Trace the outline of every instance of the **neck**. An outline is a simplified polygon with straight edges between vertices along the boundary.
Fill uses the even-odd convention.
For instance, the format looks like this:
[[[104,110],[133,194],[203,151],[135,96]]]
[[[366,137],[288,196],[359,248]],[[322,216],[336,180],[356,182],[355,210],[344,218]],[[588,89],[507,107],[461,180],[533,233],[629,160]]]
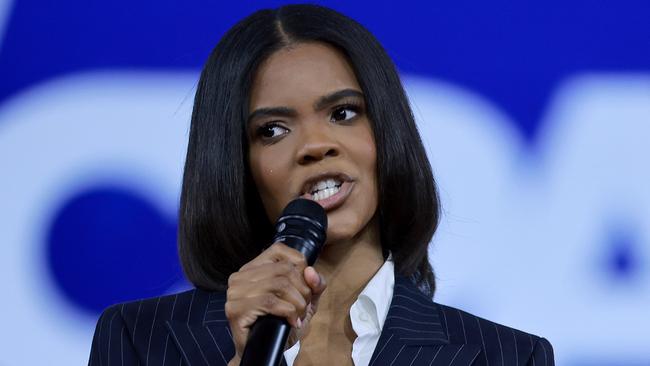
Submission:
[[[319,302],[319,313],[331,311],[340,314],[342,309],[349,309],[356,300],[359,294],[383,264],[384,260],[379,239],[379,232],[374,219],[363,232],[358,236],[349,240],[327,243],[323,249],[315,265],[316,270],[325,277],[328,285]]]
[[[306,348],[311,344],[321,353],[327,355],[329,350],[333,349],[344,350],[342,354],[352,354],[352,345],[357,336],[353,329],[349,313],[352,305],[360,293],[384,262],[380,243],[378,226],[376,220],[372,220],[360,234],[349,240],[340,240],[326,243],[322,250],[320,255],[314,266],[319,273],[324,276],[327,282],[327,289],[321,294],[317,312],[311,320],[308,333],[301,341]]]

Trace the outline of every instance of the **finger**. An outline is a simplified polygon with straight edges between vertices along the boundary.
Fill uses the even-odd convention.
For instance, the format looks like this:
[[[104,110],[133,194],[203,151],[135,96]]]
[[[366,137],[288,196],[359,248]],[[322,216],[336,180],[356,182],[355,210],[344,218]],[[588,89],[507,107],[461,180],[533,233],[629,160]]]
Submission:
[[[251,268],[250,267],[246,270],[241,269],[231,275],[229,286],[241,282],[255,282],[269,278],[284,275],[288,275],[292,272],[297,272],[298,268],[297,265],[288,261],[283,261],[281,262],[272,262],[261,264]]]
[[[327,286],[325,278],[320,274],[311,266],[304,268],[304,275],[305,281],[311,289],[313,293],[322,293]]]
[[[253,284],[229,288],[227,295],[229,300],[236,300],[256,298],[269,294],[275,295],[279,298],[292,304],[296,309],[299,316],[303,317],[305,313],[312,296],[309,290],[309,296],[306,297],[296,289],[291,281],[285,277],[278,277],[274,278],[267,278],[266,280]]]
[[[307,299],[295,288],[290,280],[284,277],[278,277],[280,278],[269,279],[266,286],[271,289],[271,292],[280,298],[290,303],[294,306],[299,317],[303,318],[308,304],[311,299],[311,293]]]
[[[294,263],[298,265],[302,268],[306,267],[307,265],[305,256],[297,250],[288,246],[285,244],[280,242],[276,242],[267,249],[264,253],[270,257],[273,261],[278,262],[284,260]]]
[[[266,294],[258,297],[250,299],[258,308],[258,309],[264,313],[257,315],[269,314],[284,318],[289,322],[292,327],[299,327],[299,315],[297,309],[293,304],[278,297],[272,294]]]
[[[249,270],[245,272],[238,272],[234,273],[230,276],[228,281],[229,295],[235,297],[250,297],[266,291],[268,287],[263,284],[268,283],[269,279],[280,279],[285,278],[289,280],[291,284],[300,294],[304,298],[309,302],[312,292],[312,290],[305,281],[301,270],[299,270],[297,265],[289,262],[283,262],[279,263],[269,263]]]
[[[326,279],[316,271],[313,267],[309,266],[304,271],[305,280],[312,289],[312,296],[311,301],[309,305],[313,314],[317,310],[318,304],[320,297],[325,290],[327,286]]]
[[[284,261],[288,261],[297,264],[301,269],[307,266],[306,260],[303,254],[292,248],[280,242],[276,242],[270,246],[254,259],[240,268],[240,271],[244,271],[264,264],[273,263]]]
[[[228,302],[230,311],[227,314],[228,320],[232,319],[239,329],[247,336],[251,326],[255,323],[258,318],[267,315],[273,315],[287,319],[292,327],[297,327],[299,318],[295,306],[288,302],[283,300],[272,294],[266,294],[255,297],[237,300]],[[242,311],[241,309],[247,309]]]

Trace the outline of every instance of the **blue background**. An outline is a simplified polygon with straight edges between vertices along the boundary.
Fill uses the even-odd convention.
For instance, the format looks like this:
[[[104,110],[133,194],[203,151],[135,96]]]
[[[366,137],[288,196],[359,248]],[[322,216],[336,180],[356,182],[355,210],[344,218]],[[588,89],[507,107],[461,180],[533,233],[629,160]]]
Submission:
[[[20,0],[6,2],[0,12],[0,143],[7,141],[0,160],[1,188],[6,196],[29,192],[30,182],[19,179],[26,168],[33,179],[63,175],[66,181],[43,193],[49,204],[34,202],[34,214],[13,214],[24,203],[14,202],[0,212],[3,234],[19,231],[13,219],[41,233],[26,242],[3,240],[0,255],[19,265],[0,268],[0,281],[9,284],[29,271],[33,279],[20,286],[32,286],[34,293],[46,293],[53,305],[22,309],[18,303],[3,303],[3,311],[22,313],[13,319],[27,318],[32,312],[59,312],[72,321],[42,326],[45,333],[70,335],[64,342],[70,351],[53,360],[44,353],[42,361],[49,364],[85,363],[95,320],[103,308],[112,303],[167,293],[189,286],[182,277],[175,250],[176,215],[185,134],[177,134],[182,152],[168,161],[177,175],[169,179],[170,189],[161,189],[145,167],[135,168],[123,159],[124,152],[102,153],[91,168],[39,171],[31,161],[47,166],[60,155],[82,156],[89,151],[68,146],[44,153],[37,141],[66,141],[76,124],[90,127],[107,117],[104,101],[79,99],[79,106],[97,117],[81,120],[72,112],[60,126],[34,127],[19,135],[23,119],[9,118],[25,111],[56,109],[56,98],[47,94],[52,85],[83,95],[99,89],[115,75],[115,80],[170,80],[181,74],[184,81],[164,86],[179,91],[175,102],[187,109],[200,68],[221,35],[239,19],[259,8],[277,6],[284,2],[142,1],[50,1]],[[321,2],[361,22],[379,38],[403,75],[410,94],[426,103],[431,88],[417,87],[428,80],[440,90],[466,94],[498,113],[498,130],[509,136],[495,145],[513,144],[504,154],[532,187],[538,170],[552,171],[556,165],[539,163],[556,152],[561,158],[559,133],[567,122],[555,115],[557,100],[575,101],[557,90],[583,76],[615,78],[617,88],[638,96],[636,125],[622,132],[620,150],[626,150],[625,138],[650,137],[649,85],[650,67],[650,2],[553,1],[535,3],[509,1],[401,2]],[[634,328],[636,313],[650,318],[650,311],[638,312],[638,302],[648,297],[648,215],[641,197],[635,205],[620,207],[611,202],[603,209],[608,215],[576,220],[590,233],[589,253],[575,251],[572,258],[593,257],[589,264],[568,264],[585,282],[583,295],[567,288],[565,293],[594,300],[598,284],[606,283],[608,293],[627,300],[614,313],[629,311],[628,326]],[[462,268],[464,263],[454,263],[453,244],[447,244],[440,257],[450,259],[437,267],[442,300],[517,327],[548,336],[556,348],[559,365],[650,365],[648,349],[604,349],[609,342],[642,343],[635,335],[628,339],[597,337],[586,327],[581,337],[543,320],[553,316],[552,312],[526,315],[535,319],[529,324],[482,304],[480,294],[472,297],[472,276],[462,277],[445,293],[446,268]],[[442,158],[435,146],[429,147],[435,171],[442,177],[443,200],[451,200],[449,215],[454,217],[454,189],[445,187],[445,164],[435,165]],[[648,172],[647,159],[640,151],[631,151],[624,163],[632,172]],[[109,146],[133,132],[117,123],[111,134],[82,138],[106,140]],[[153,142],[138,140],[141,151],[163,149],[165,144],[156,142],[156,130],[148,130]],[[516,237],[505,242],[518,250],[512,256],[535,258],[535,248],[521,249]],[[542,286],[554,290],[547,295],[561,308],[563,295],[561,282]],[[646,197],[648,181],[637,181],[626,193]],[[570,237],[557,228],[553,246],[570,246]],[[592,161],[587,153],[577,166],[617,164],[621,161]],[[2,347],[10,364],[18,364],[19,356]],[[181,110],[180,132],[186,131],[189,116]],[[590,129],[588,120],[575,131],[576,136]],[[443,233],[437,247],[454,241]],[[625,183],[634,179],[622,173],[615,176]],[[437,139],[422,128],[424,141]],[[575,185],[566,197],[587,188]],[[142,95],[135,92],[124,97],[135,101]],[[462,225],[454,227],[454,234],[464,235]],[[54,339],[47,347],[62,347]],[[422,119],[437,117],[424,111]],[[479,247],[489,256],[490,246]],[[139,107],[125,103],[125,110]],[[616,120],[609,128],[617,132]],[[560,213],[567,221],[575,217]],[[607,128],[598,136],[609,136]],[[13,136],[27,136],[21,142]]]

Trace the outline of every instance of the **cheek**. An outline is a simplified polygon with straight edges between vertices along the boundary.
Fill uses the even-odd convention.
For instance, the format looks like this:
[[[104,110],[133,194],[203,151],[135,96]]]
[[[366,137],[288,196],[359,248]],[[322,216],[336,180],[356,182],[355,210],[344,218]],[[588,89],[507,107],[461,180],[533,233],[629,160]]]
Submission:
[[[280,174],[280,169],[277,165],[277,160],[272,158],[269,154],[263,154],[252,150],[250,156],[249,162],[252,176],[262,201],[269,217],[275,214],[277,203],[278,193],[278,189],[282,184],[282,174]]]
[[[377,209],[379,189],[378,187],[377,170],[377,158],[376,147],[373,136],[369,130],[368,142],[365,144],[361,153],[364,155],[366,164],[365,167],[368,173],[368,177],[370,185],[371,195],[370,199],[372,203],[371,205],[372,215]]]
[[[365,204],[361,206],[374,213],[378,200],[378,193],[377,172],[376,163],[377,159],[376,152],[376,146],[373,134],[369,124],[362,125],[356,132],[347,135],[354,139],[348,142],[348,146],[354,147],[351,151],[352,157],[356,164],[363,178],[363,195]]]
[[[357,153],[358,159],[363,165],[362,167],[366,174],[369,180],[373,185],[376,191],[377,179],[376,165],[377,159],[376,146],[372,132],[368,125],[364,130],[356,144],[357,148]]]

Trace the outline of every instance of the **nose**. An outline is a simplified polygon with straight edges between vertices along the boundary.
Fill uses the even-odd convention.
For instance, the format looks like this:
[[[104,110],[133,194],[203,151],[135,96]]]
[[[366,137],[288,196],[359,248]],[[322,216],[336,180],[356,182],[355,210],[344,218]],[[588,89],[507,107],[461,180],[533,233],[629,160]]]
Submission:
[[[314,124],[316,125],[305,128],[302,137],[302,143],[299,149],[297,159],[299,164],[305,165],[317,162],[329,157],[334,157],[340,155],[340,146],[336,140],[330,134],[328,128]]]

